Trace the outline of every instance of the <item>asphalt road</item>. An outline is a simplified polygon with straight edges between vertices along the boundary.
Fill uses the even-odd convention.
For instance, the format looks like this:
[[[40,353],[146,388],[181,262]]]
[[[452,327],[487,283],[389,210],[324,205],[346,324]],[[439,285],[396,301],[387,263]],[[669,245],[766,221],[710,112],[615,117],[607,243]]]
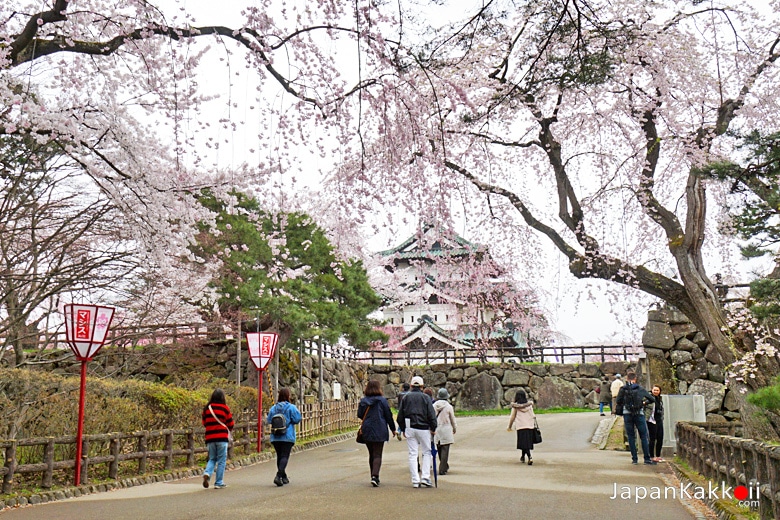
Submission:
[[[226,472],[227,489],[202,489],[201,478],[145,485],[0,512],[0,520],[48,519],[113,520],[154,518],[175,519],[243,519],[276,518],[327,520],[381,518],[507,519],[511,518],[578,519],[604,520],[611,518],[669,520],[694,518],[678,499],[645,500],[610,498],[621,488],[664,486],[662,466],[633,466],[627,452],[600,451],[588,442],[600,420],[598,413],[539,415],[544,442],[534,450],[534,466],[519,463],[519,451],[514,449],[515,433],[505,432],[508,416],[459,418],[455,445],[451,449],[449,473],[439,478],[439,488],[412,489],[406,458],[406,443],[392,440],[386,445],[379,489],[370,486],[366,448],[351,440],[293,454],[287,472],[292,483],[278,489],[272,482],[276,470],[273,461]]]

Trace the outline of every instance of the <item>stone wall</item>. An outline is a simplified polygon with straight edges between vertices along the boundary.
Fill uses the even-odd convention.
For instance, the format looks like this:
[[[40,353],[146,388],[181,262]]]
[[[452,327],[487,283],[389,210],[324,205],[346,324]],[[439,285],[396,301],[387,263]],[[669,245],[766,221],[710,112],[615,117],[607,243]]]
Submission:
[[[465,364],[444,364],[421,367],[369,366],[369,378],[379,380],[383,386],[385,396],[394,404],[401,383],[409,381],[413,375],[422,375],[426,386],[435,389],[446,388],[456,409],[495,409],[507,406],[513,400],[517,390],[523,388],[538,408],[563,407],[598,407],[599,396],[594,390],[604,377],[612,376],[617,373],[625,374],[629,366],[628,362],[618,361],[598,364],[515,364],[511,363],[475,365]]]
[[[342,398],[361,396],[368,379],[379,379],[386,396],[394,407],[402,382],[408,382],[414,374],[422,376],[427,386],[436,390],[445,387],[457,409],[494,409],[507,406],[519,388],[523,388],[538,407],[598,407],[599,396],[594,390],[603,377],[626,372],[630,363],[621,361],[592,364],[443,364],[424,367],[373,366],[355,362],[322,358],[323,398],[332,399],[334,383],[340,383]],[[236,378],[236,348],[230,345],[194,347],[147,346],[141,350],[103,349],[88,366],[90,376],[132,377],[149,381],[174,381],[178,378],[186,379],[188,373],[206,373],[232,381]],[[300,368],[297,351],[281,349],[279,385],[289,387],[294,397],[298,400]],[[79,375],[80,363],[65,350],[47,353],[47,362],[36,368],[62,374]],[[319,358],[303,355],[303,395],[317,396],[319,391]],[[257,387],[257,372],[247,358],[246,352],[242,352],[242,385]],[[266,391],[275,381],[275,370],[269,369],[264,380]]]
[[[740,416],[736,400],[727,388],[725,382],[725,374],[719,363],[720,359],[717,352],[683,313],[673,309],[664,308],[648,311],[648,322],[643,335],[642,342],[647,355],[651,384],[658,384],[666,394],[697,395],[704,395],[708,422],[718,421],[739,420]]]

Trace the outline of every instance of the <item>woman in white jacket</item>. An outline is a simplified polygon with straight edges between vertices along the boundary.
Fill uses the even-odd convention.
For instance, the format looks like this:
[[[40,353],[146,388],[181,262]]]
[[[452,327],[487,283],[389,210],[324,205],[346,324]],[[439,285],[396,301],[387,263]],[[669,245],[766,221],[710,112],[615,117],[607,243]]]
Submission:
[[[521,450],[521,457],[520,462],[524,463],[527,455],[528,466],[533,464],[531,453],[533,446],[535,424],[534,423],[535,415],[533,409],[533,403],[527,399],[526,392],[521,389],[516,392],[515,400],[512,404],[512,409],[509,424],[507,431],[512,431],[513,427],[517,432],[517,449]]]
[[[456,423],[453,406],[447,400],[451,397],[445,387],[438,390],[438,399],[432,404],[437,418],[437,426],[434,438],[434,442],[436,443],[439,456],[439,475],[446,475],[449,469],[448,460],[450,445],[454,443],[454,435],[456,432]]]

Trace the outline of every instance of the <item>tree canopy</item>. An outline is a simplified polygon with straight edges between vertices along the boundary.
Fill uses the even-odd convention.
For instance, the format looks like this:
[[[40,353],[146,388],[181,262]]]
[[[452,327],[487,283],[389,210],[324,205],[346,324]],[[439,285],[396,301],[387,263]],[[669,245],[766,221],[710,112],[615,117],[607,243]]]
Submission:
[[[272,213],[262,210],[256,200],[242,193],[232,192],[230,201],[226,202],[207,192],[200,199],[203,205],[217,214],[214,229],[203,226],[194,251],[208,262],[216,261],[222,264],[212,284],[216,291],[218,308],[222,316],[252,320],[257,319],[302,340],[320,337],[334,344],[343,336],[353,347],[364,348],[385,336],[374,329],[379,323],[367,317],[380,306],[381,300],[369,284],[366,272],[360,260],[340,258],[323,230],[308,215],[301,213]]]

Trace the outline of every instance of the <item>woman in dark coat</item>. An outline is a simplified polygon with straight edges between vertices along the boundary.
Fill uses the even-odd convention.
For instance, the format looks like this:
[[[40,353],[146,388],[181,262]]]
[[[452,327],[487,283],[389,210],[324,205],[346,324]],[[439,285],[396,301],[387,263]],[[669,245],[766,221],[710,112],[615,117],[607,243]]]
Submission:
[[[658,385],[654,385],[651,392],[656,402],[648,404],[645,408],[646,419],[649,435],[649,449],[650,455],[654,461],[659,462],[663,461],[661,454],[663,442],[663,422],[664,412],[661,394],[661,389]]]
[[[360,401],[357,414],[362,420],[361,428],[363,440],[367,447],[369,455],[369,464],[371,475],[371,484],[374,488],[379,486],[379,475],[381,466],[384,443],[389,440],[389,431],[396,435],[396,425],[388,403],[382,392],[379,380],[370,380],[367,385],[364,392],[365,396]]]

